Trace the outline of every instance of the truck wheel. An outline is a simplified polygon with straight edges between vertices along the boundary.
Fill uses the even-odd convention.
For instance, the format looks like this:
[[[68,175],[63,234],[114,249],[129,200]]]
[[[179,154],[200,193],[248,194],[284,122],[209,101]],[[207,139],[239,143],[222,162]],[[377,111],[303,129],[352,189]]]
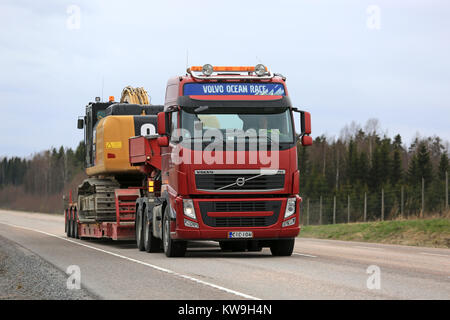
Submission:
[[[219,244],[222,251],[231,251],[232,249],[232,243],[229,241],[219,241]]]
[[[273,256],[291,256],[294,248],[295,243],[295,239],[284,239],[280,240],[273,240],[270,246],[270,249]]]
[[[152,225],[153,224],[149,223],[147,214],[144,212],[143,226],[144,230],[144,243],[145,251],[149,253],[159,252],[160,250],[161,244],[161,240],[153,236],[153,230]]]
[[[239,241],[235,242],[231,242],[231,248],[233,252],[245,252],[247,248],[247,242],[245,241]]]
[[[180,257],[184,256],[186,251],[187,245],[187,241],[175,241],[171,239],[170,232],[170,224],[169,207],[167,205],[163,220],[163,245],[164,251],[167,257]]]
[[[247,246],[248,251],[251,252],[258,252],[262,251],[262,247],[259,243],[259,241],[255,240],[249,240]]]
[[[142,208],[138,205],[136,209],[135,222],[135,232],[136,242],[137,246],[140,251],[144,251],[145,250],[143,234],[142,212]]]

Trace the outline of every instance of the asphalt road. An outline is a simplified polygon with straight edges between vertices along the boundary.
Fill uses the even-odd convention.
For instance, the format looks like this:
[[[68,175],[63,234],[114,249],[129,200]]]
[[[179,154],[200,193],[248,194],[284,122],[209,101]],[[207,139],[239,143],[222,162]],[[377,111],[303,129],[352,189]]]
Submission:
[[[150,254],[138,251],[132,242],[91,241],[67,238],[64,233],[64,218],[61,216],[0,210],[0,235],[35,254],[64,273],[69,266],[79,266],[82,288],[96,297],[104,299],[299,299],[450,299],[450,249],[442,249],[311,239],[297,239],[294,254],[290,257],[272,257],[268,248],[258,253],[222,253],[215,242],[197,242],[190,245],[185,258],[168,258],[162,253]]]

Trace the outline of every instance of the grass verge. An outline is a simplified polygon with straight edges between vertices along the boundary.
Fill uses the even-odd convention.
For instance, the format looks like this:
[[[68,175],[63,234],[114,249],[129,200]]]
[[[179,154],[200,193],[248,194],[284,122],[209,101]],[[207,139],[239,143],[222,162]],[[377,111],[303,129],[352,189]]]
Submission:
[[[400,220],[361,223],[339,224],[333,225],[311,226],[303,226],[299,236],[303,238],[314,238],[340,240],[368,242],[417,246],[433,247],[450,248],[450,219],[446,218],[432,218],[434,219]]]

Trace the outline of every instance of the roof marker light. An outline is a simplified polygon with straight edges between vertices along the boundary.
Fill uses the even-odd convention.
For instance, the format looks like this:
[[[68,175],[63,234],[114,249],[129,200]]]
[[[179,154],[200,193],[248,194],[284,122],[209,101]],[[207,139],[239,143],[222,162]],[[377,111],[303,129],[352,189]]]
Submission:
[[[256,75],[261,76],[265,75],[267,70],[265,66],[263,64],[259,64],[255,66],[255,71]]]
[[[205,64],[202,68],[202,73],[207,76],[213,75],[212,74],[214,70],[213,66],[210,64]]]

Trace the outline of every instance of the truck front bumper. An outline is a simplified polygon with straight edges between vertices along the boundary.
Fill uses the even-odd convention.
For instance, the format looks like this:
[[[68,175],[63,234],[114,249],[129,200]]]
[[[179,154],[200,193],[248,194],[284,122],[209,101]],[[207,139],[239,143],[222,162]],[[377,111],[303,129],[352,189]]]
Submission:
[[[193,199],[197,219],[192,219],[183,215],[183,202],[181,197],[177,197],[176,202],[176,213],[177,219],[173,223],[171,227],[171,235],[172,239],[185,240],[229,240],[229,232],[238,231],[251,231],[253,234],[253,238],[245,238],[245,240],[254,240],[292,238],[298,236],[300,229],[299,223],[300,217],[300,204],[302,200],[299,196],[295,196],[297,199],[295,213],[287,218],[284,217],[288,197],[279,198],[235,199]],[[186,219],[198,225],[198,228],[191,227],[184,224]],[[283,223],[291,220],[296,219],[292,225],[283,227]]]

